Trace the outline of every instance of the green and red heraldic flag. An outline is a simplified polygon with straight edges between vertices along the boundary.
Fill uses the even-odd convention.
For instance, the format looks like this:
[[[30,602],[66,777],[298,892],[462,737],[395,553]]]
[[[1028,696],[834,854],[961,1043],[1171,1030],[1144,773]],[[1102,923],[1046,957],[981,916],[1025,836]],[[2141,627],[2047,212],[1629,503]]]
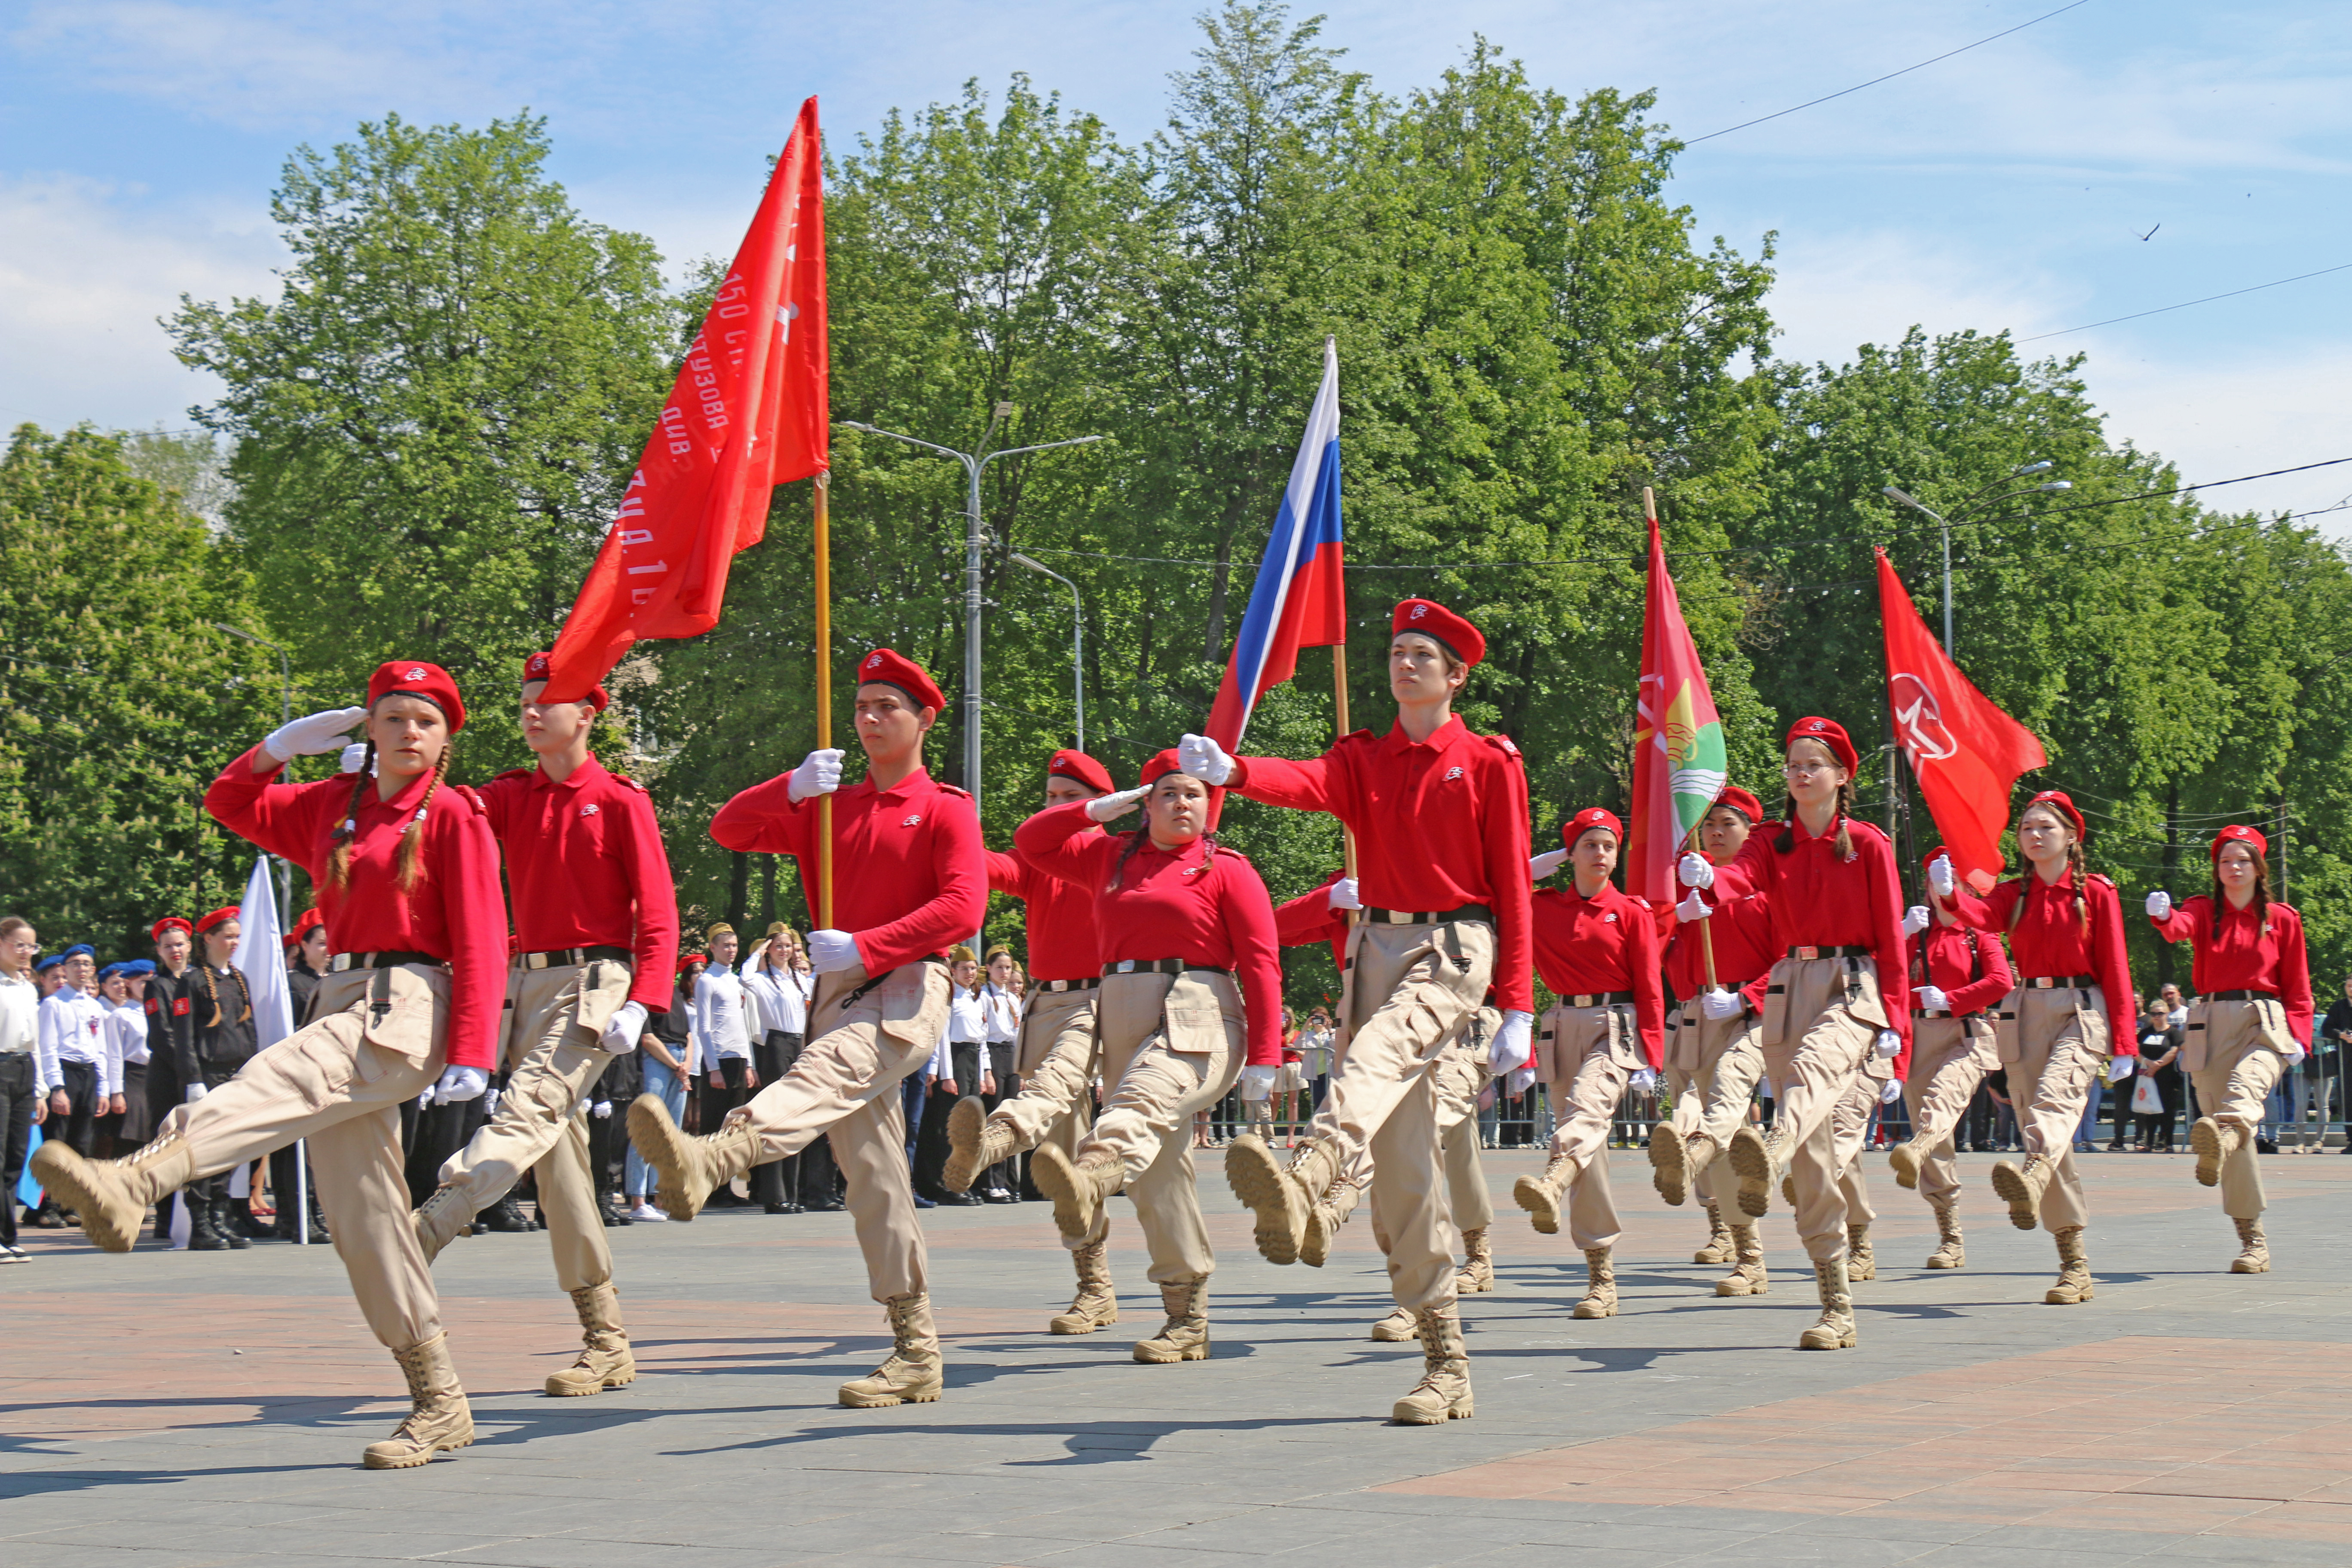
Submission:
[[[1688,836],[1712,806],[1727,779],[1727,759],[1722,723],[1668,573],[1657,522],[1649,523],[1649,562],[1643,642],[1639,690],[1625,883],[1628,891],[1656,904],[1675,902],[1677,895],[1675,864]]]

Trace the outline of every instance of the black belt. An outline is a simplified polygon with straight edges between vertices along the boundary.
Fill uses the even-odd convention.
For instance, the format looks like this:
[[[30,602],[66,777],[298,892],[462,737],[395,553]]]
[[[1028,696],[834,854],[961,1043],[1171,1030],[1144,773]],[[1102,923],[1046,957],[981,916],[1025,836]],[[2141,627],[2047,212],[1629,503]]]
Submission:
[[[333,954],[330,960],[330,973],[342,973],[357,969],[383,969],[410,964],[439,966],[446,961],[434,955],[413,952],[383,951],[371,952],[352,952]]]
[[[1635,1000],[1634,993],[1628,991],[1600,994],[1578,994],[1571,995],[1562,995],[1558,999],[1564,1005],[1579,1008],[1631,1004]]]
[[[2028,976],[2020,981],[2021,987],[2040,990],[2061,989],[2078,989],[2095,986],[2098,984],[2096,977],[2087,974],[2068,976]]]
[[[1967,1014],[1959,1014],[1946,1010],[1935,1010],[1915,1009],[1913,1015],[1916,1018],[1941,1018],[1962,1019],[1978,1016],[1982,1010]]]
[[[1854,945],[1831,946],[1801,946],[1788,947],[1785,955],[1790,959],[1802,961],[1869,957],[1873,955],[1873,950],[1865,946]]]
[[[1230,969],[1193,963],[1177,958],[1155,960],[1123,960],[1105,964],[1103,974],[1106,979],[1115,974],[1136,973],[1154,973],[1176,975],[1187,973],[1206,973],[1230,976],[1234,973]]]
[[[635,954],[630,949],[614,946],[599,945],[520,954],[516,962],[522,969],[534,970],[583,965],[592,962],[605,961],[634,963]]]
[[[2208,993],[2204,999],[2210,1001],[2247,1002],[2263,1000],[2275,1001],[2279,999],[2274,992],[2248,989],[2240,989]]]
[[[1045,981],[1033,981],[1033,985],[1038,992],[1061,993],[1079,991],[1099,987],[1101,982],[1099,977],[1087,977],[1081,979]]]
[[[1494,924],[1494,916],[1489,906],[1474,903],[1442,911],[1405,911],[1368,907],[1360,910],[1367,922],[1394,925],[1440,924],[1468,921]]]

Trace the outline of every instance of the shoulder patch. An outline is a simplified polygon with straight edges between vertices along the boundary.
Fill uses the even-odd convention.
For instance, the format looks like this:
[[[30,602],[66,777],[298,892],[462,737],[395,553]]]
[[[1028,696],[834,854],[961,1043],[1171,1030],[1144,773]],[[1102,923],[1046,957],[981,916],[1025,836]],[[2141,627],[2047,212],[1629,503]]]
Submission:
[[[1515,757],[1521,756],[1519,750],[1508,736],[1499,733],[1482,737],[1487,742],[1507,754]]]
[[[508,780],[528,780],[536,770],[528,768],[515,768],[501,773],[494,776],[493,782]]]
[[[625,775],[612,774],[611,777],[618,784],[641,795],[650,794],[644,784]]]
[[[472,786],[460,784],[453,784],[448,786],[450,791],[464,800],[478,812],[486,814],[486,805],[480,796]]]
[[[970,793],[957,786],[934,781],[937,788],[942,794],[968,800],[971,798]]]
[[[2117,889],[2113,879],[2103,874],[2094,872],[2087,875],[2086,881],[2091,885],[2100,887],[2111,891]]]

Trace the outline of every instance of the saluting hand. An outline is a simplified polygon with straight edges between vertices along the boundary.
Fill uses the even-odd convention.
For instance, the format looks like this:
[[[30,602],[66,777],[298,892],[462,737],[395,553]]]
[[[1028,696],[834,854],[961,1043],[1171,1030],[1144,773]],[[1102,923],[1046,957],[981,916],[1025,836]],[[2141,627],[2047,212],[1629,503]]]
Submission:
[[[262,742],[263,750],[279,763],[289,762],[295,755],[313,755],[341,749],[349,731],[368,716],[366,708],[350,707],[323,710],[289,721],[271,732]]]
[[[1086,815],[1096,823],[1107,823],[1135,809],[1147,792],[1139,788],[1096,796],[1086,803]]]
[[[1188,733],[1181,738],[1178,749],[1178,763],[1181,771],[1213,786],[1223,786],[1230,780],[1235,766],[1234,760],[1218,743],[1209,737]]]
[[[1570,857],[1566,848],[1547,851],[1531,857],[1528,864],[1531,880],[1539,882],[1555,873],[1565,864]]]
[[[837,748],[813,750],[789,775],[788,794],[793,803],[798,804],[813,796],[832,794],[838,788],[842,778],[844,750]]]

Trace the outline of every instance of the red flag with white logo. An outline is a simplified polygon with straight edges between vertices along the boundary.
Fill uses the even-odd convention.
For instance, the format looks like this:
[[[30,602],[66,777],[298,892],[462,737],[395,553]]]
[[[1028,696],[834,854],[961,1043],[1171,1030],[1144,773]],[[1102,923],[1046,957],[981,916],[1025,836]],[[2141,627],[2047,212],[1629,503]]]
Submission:
[[[1883,550],[1876,551],[1890,706],[1897,737],[1958,875],[1980,893],[1990,889],[2003,863],[1999,848],[2016,778],[2047,763],[2039,738],[1977,690],[1932,637]]]
[[[817,99],[805,100],[753,221],[682,365],[619,509],[553,649],[547,700],[583,698],[640,637],[683,638],[709,630],[719,620],[732,557],[763,537],[772,488],[821,473],[829,464],[828,354],[822,169]]]

